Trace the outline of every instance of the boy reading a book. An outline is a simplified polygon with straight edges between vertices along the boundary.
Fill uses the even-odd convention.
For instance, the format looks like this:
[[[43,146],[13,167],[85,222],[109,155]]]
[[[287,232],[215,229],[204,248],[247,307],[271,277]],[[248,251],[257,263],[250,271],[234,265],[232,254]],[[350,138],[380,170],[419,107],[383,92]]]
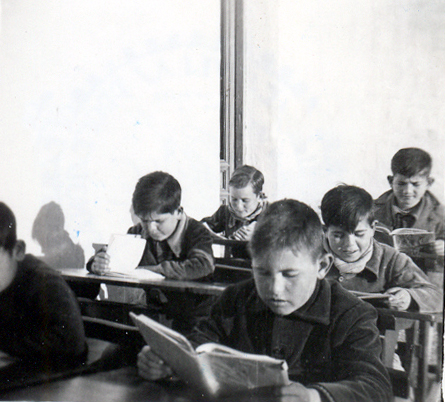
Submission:
[[[147,240],[146,246],[138,266],[161,274],[166,277],[180,280],[195,279],[209,276],[214,270],[211,233],[201,223],[186,215],[181,205],[181,188],[179,182],[168,173],[157,171],[146,175],[139,179],[134,191],[132,201],[133,211],[141,222],[128,229],[128,234],[136,234]],[[160,304],[163,310],[174,308],[168,313],[178,317],[183,313],[184,317],[175,323],[179,325],[181,321],[186,321],[186,316],[199,300],[203,301],[205,297],[188,297],[177,293],[170,296],[165,292],[158,291],[155,295],[153,291],[148,297],[151,304]],[[104,249],[97,252],[87,265],[87,269],[96,274],[103,274],[109,271],[110,258]],[[126,294],[135,294],[139,289],[126,289]],[[128,300],[145,304],[145,300]],[[141,295],[132,298],[138,299]]]
[[[386,293],[390,295],[388,301],[391,308],[399,310],[406,310],[426,312],[437,311],[441,308],[442,299],[439,289],[429,282],[422,270],[413,262],[411,258],[388,245],[377,242],[374,238],[376,223],[374,213],[374,205],[372,197],[366,190],[355,186],[340,185],[327,192],[322,199],[321,208],[322,217],[325,227],[325,249],[333,255],[334,259],[333,266],[327,276],[329,280],[341,283],[345,289],[373,293]]]
[[[1,202],[0,209],[0,350],[16,359],[14,364],[0,370],[0,376],[11,375],[11,368],[21,368],[26,371],[50,371],[74,367],[85,360],[87,350],[83,324],[76,298],[61,276],[35,257],[25,253],[25,242],[17,240],[15,216],[8,206]]]
[[[375,201],[376,209],[375,216],[378,222],[386,226],[391,230],[402,228],[416,228],[435,233],[435,242],[426,247],[427,251],[438,257],[418,262],[425,271],[438,271],[443,273],[444,243],[445,236],[444,219],[444,208],[429,190],[434,181],[430,175],[432,167],[432,158],[427,152],[418,148],[405,148],[399,150],[393,157],[391,161],[392,174],[388,178],[391,189],[383,194]]]
[[[332,257],[323,250],[323,236],[321,223],[315,211],[303,203],[289,199],[272,203],[258,221],[250,243],[254,279],[229,286],[211,309],[209,315],[198,323],[189,338],[197,345],[209,342],[216,342],[247,353],[263,354],[278,358],[284,358],[289,366],[289,378],[293,381],[291,385],[274,388],[273,394],[292,400],[313,401],[388,401],[392,399],[391,388],[387,373],[380,359],[381,347],[376,326],[377,313],[371,305],[360,300],[345,290],[337,283],[330,284],[324,278],[332,263]],[[142,377],[153,380],[171,375],[171,369],[145,345],[138,356],[138,369]]]
[[[203,218],[201,222],[212,232],[220,234],[226,238],[233,240],[248,241],[251,237],[258,218],[265,209],[267,205],[265,196],[263,192],[264,177],[262,173],[254,167],[247,165],[243,165],[235,170],[229,182],[229,203],[221,205],[218,209],[212,216]],[[232,256],[238,258],[250,258],[245,246],[234,246],[232,249]]]

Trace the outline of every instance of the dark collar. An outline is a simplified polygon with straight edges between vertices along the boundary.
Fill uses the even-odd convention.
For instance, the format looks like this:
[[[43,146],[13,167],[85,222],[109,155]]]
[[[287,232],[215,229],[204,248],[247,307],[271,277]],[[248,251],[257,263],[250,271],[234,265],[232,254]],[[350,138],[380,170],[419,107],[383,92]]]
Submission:
[[[299,309],[286,316],[286,318],[292,319],[296,319],[311,322],[320,323],[328,326],[330,322],[331,298],[331,289],[329,283],[325,280],[321,281],[318,281],[315,289],[312,295],[306,303]],[[253,291],[248,301],[248,310],[254,313],[259,313],[270,310],[258,296],[255,286],[254,286]]]

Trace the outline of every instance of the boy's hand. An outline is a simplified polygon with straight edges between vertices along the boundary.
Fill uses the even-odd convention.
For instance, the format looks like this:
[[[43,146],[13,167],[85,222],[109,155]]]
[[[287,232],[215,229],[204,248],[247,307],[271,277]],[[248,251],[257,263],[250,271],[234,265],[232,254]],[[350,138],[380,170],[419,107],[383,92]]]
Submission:
[[[421,250],[427,253],[435,254],[437,256],[443,257],[444,255],[444,240],[436,240],[435,242],[429,243],[424,245]]]
[[[321,398],[319,393],[316,389],[307,388],[299,383],[291,383],[290,385],[274,388],[274,395],[279,397],[273,399],[282,402],[321,402]]]
[[[409,292],[405,289],[397,287],[386,290],[386,293],[391,295],[388,300],[391,309],[392,308],[400,311],[404,311],[408,309],[411,303],[411,296]]]
[[[152,381],[168,377],[173,375],[173,372],[170,367],[161,360],[156,354],[152,352],[150,346],[144,346],[142,350],[139,352],[137,360],[138,374],[144,379]]]
[[[92,272],[99,275],[103,275],[108,272],[110,271],[109,265],[110,261],[110,257],[109,256],[106,252],[106,247],[97,252],[97,253],[94,257],[93,262],[91,266]]]
[[[255,221],[248,224],[250,225],[243,226],[234,233],[232,234],[231,238],[242,241],[249,241],[253,233],[256,223]]]
[[[434,250],[435,254],[436,254],[441,257],[444,257],[444,253],[445,241],[443,240],[436,240],[434,243]]]

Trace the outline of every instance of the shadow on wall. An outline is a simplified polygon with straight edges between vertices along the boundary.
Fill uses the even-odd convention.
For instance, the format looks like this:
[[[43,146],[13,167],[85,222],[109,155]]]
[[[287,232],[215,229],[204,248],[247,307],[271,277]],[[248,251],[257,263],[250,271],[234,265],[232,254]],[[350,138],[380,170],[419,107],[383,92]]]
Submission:
[[[47,204],[43,205],[40,210],[35,219],[32,230],[32,238],[36,240],[40,245],[44,256],[39,258],[53,268],[61,268],[65,267],[72,268],[83,268],[85,263],[85,256],[82,247],[72,241],[67,231],[64,230],[65,219],[62,209],[57,203],[52,201]]]
[[[34,221],[32,231],[32,238],[36,240],[40,245],[42,250],[43,256],[39,258],[52,268],[83,268],[85,264],[85,257],[83,248],[72,241],[68,233],[64,228],[65,221],[63,211],[60,205],[52,201],[42,206]],[[78,297],[84,297],[94,299],[99,292],[99,284],[84,284],[71,281],[67,281],[68,284]]]

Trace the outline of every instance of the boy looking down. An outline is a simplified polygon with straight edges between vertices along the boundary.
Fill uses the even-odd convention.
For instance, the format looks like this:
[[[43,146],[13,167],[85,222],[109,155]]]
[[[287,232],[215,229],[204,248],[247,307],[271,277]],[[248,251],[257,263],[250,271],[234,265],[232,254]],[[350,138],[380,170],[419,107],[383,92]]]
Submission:
[[[389,306],[394,309],[427,312],[441,311],[442,297],[438,288],[429,282],[425,274],[412,260],[409,256],[399,252],[391,246],[377,242],[374,238],[376,223],[372,196],[365,190],[356,186],[340,185],[327,192],[322,199],[321,208],[322,218],[325,225],[325,249],[334,256],[334,263],[327,277],[330,280],[339,282],[344,287],[349,290],[373,293],[390,293]]]
[[[376,327],[377,313],[373,307],[347,292],[337,283],[329,284],[324,278],[332,263],[332,257],[323,250],[323,236],[321,223],[316,213],[306,205],[294,200],[283,200],[271,204],[258,221],[251,239],[250,248],[252,257],[253,279],[229,286],[212,307],[208,316],[199,321],[189,338],[196,346],[208,342],[216,342],[249,353],[263,354],[287,360],[291,385],[274,389],[273,394],[292,400],[311,401],[388,401],[392,399],[391,387],[386,370],[380,360],[381,348],[378,331]],[[172,375],[171,369],[151,351],[149,345],[143,348],[138,356],[138,368],[141,376],[151,381]]]
[[[181,206],[181,188],[179,182],[168,173],[157,171],[146,175],[139,179],[134,191],[132,201],[133,210],[141,222],[130,228],[127,233],[141,235],[147,242],[141,260],[138,264],[139,268],[147,269],[163,275],[167,278],[182,280],[193,280],[205,277],[213,273],[214,269],[211,234],[201,223],[186,215]],[[207,296],[181,294],[177,292],[162,292],[158,289],[152,289],[146,297],[145,292],[139,289],[123,288],[125,292],[123,301],[131,303],[147,304],[161,310],[174,320],[173,326],[179,330],[185,330],[191,326],[191,321],[198,304],[207,300]],[[103,274],[109,271],[110,259],[105,249],[101,249],[87,264],[87,270],[97,274]]]
[[[424,271],[440,272],[443,280],[444,258],[444,241],[445,237],[444,216],[444,208],[429,190],[434,181],[430,175],[432,167],[432,158],[427,152],[418,148],[405,148],[399,150],[393,157],[391,161],[392,175],[388,176],[388,181],[391,189],[380,196],[375,202],[376,209],[375,214],[376,219],[391,230],[402,228],[416,228],[435,233],[435,242],[425,246],[425,250],[437,258],[415,260]]]

